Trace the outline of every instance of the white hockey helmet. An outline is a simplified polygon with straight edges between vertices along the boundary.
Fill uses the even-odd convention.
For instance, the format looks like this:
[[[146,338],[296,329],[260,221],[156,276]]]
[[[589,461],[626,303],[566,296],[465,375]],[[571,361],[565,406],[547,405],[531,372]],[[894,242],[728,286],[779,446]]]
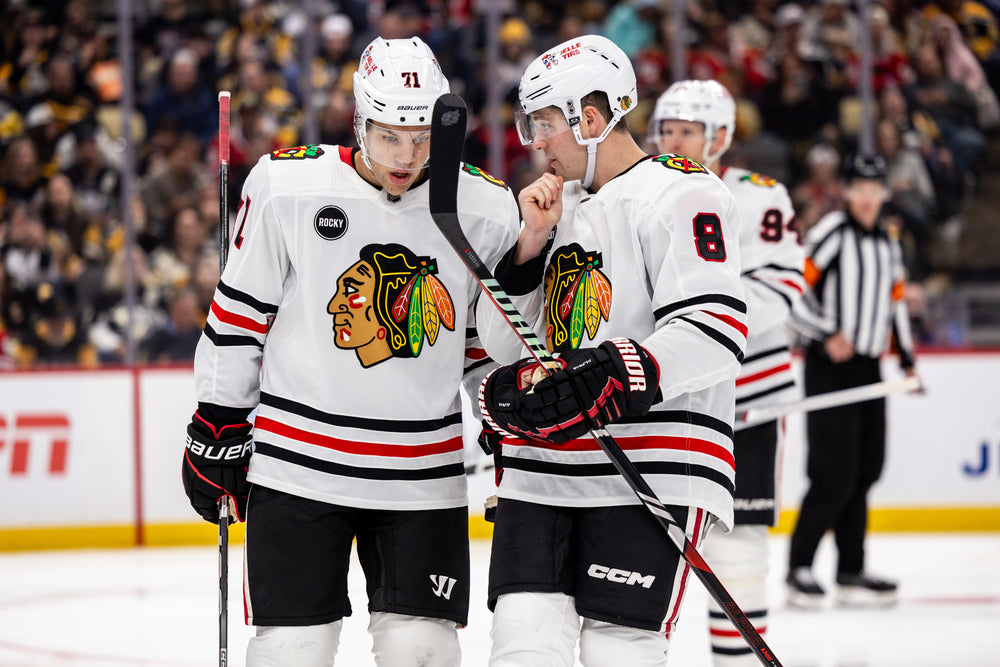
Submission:
[[[589,187],[593,174],[596,147],[622,118],[635,107],[637,96],[636,77],[631,62],[624,52],[610,40],[600,35],[585,35],[562,43],[548,50],[529,64],[521,78],[518,92],[522,111],[517,114],[517,126],[521,142],[529,146],[536,136],[531,117],[532,113],[551,106],[561,110],[578,143],[588,148],[588,168],[583,187]],[[582,138],[579,127],[582,109],[581,99],[592,92],[603,92],[608,98],[612,115],[607,127],[600,137],[586,140]]]
[[[394,134],[412,134],[412,140],[401,142],[415,148],[419,145],[429,148],[429,127],[435,102],[440,95],[450,92],[450,87],[432,51],[419,37],[388,40],[378,37],[369,44],[361,55],[358,69],[352,77],[356,106],[354,127],[356,137],[366,164],[371,167],[371,159],[395,169],[411,170],[426,167],[429,151],[420,150],[423,158],[418,165],[408,164],[406,160],[393,156],[366,141],[372,121],[380,125],[421,127],[419,131],[398,133]]]
[[[682,80],[672,84],[657,100],[652,117],[652,134],[655,141],[660,135],[662,121],[676,119],[696,122],[704,124],[706,141],[702,161],[707,165],[719,159],[730,147],[735,127],[735,103],[732,96],[724,86],[715,80]],[[711,146],[721,128],[727,129],[725,141],[721,148],[714,153],[710,152]]]

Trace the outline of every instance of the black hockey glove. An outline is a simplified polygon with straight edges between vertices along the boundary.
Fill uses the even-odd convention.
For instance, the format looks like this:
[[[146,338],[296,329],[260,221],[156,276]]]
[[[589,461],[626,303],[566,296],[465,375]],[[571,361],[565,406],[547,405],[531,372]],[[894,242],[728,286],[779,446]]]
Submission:
[[[565,367],[529,386],[537,363],[532,360],[524,360],[496,370],[485,379],[480,392],[480,406],[485,416],[502,429],[517,435],[555,443],[561,443],[580,437],[592,428],[599,428],[625,417],[643,416],[657,400],[659,371],[655,361],[642,346],[630,339],[614,338],[597,347],[567,351],[558,359]]]
[[[236,516],[230,516],[230,523],[245,520],[249,484],[246,479],[248,464],[252,449],[251,424],[244,421],[228,424],[224,423],[229,419],[236,421],[242,417],[224,413],[236,411],[201,403],[187,428],[187,436],[182,469],[183,486],[193,508],[208,522],[219,524],[218,504],[220,499],[227,496],[232,499]],[[249,410],[240,410],[239,414],[245,416]]]

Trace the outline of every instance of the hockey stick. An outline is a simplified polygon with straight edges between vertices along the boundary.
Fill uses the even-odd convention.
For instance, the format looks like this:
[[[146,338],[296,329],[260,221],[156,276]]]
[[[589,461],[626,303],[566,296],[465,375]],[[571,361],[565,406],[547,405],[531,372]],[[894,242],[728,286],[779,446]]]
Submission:
[[[229,232],[229,208],[228,199],[230,142],[229,135],[230,113],[230,91],[221,91],[218,96],[219,106],[219,125],[220,197],[219,237],[220,247],[220,279],[228,258]],[[229,501],[228,495],[219,501],[219,634],[219,667],[225,667],[227,663],[228,641],[228,549]]]
[[[736,424],[742,426],[751,426],[770,421],[794,412],[807,412],[821,410],[874,399],[886,396],[897,392],[918,390],[922,386],[919,378],[915,376],[903,379],[883,381],[856,387],[813,395],[797,401],[751,409],[736,414]]]
[[[462,230],[457,211],[457,196],[462,150],[467,122],[467,109],[463,100],[455,94],[444,94],[436,101],[432,118],[430,157],[430,211],[434,222],[473,274],[481,287],[499,309],[517,336],[547,372],[560,367],[531,329],[472,247]],[[781,664],[743,612],[638,471],[605,428],[593,428],[590,433],[641,501],[659,523],[707,589],[763,664],[777,667]]]
[[[897,380],[889,380],[847,389],[813,395],[796,401],[754,408],[736,413],[736,425],[748,427],[764,423],[795,412],[810,412],[865,401],[903,391],[914,391],[922,388],[921,380],[915,376]],[[466,474],[477,474],[493,468],[495,464],[492,457],[487,457],[465,465]]]

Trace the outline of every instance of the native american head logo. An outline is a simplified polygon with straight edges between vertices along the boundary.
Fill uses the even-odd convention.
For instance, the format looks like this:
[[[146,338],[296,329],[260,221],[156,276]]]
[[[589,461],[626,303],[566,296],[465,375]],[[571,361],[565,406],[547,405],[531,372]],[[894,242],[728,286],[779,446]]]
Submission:
[[[601,320],[608,321],[612,297],[611,283],[601,270],[603,263],[601,253],[584,251],[580,245],[574,243],[560,248],[553,254],[545,274],[546,337],[549,350],[562,351],[579,348],[585,331],[591,340],[595,339]]]
[[[435,343],[441,328],[455,330],[455,307],[448,291],[436,276],[438,269],[435,260],[427,256],[419,256],[399,244],[370,244],[361,249],[359,261],[342,273],[337,280],[337,291],[328,303],[327,312],[332,315],[336,348],[354,350],[362,366],[366,368],[393,357],[407,358],[419,356],[425,337],[430,346]]]

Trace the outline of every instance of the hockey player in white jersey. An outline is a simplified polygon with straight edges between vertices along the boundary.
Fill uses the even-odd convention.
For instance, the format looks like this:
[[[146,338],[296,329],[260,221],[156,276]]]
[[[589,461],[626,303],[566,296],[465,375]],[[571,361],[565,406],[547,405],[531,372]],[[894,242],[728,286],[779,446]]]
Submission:
[[[720,160],[732,141],[735,124],[735,104],[729,92],[719,82],[689,80],[674,83],[658,98],[651,121],[651,133],[659,151],[666,153],[680,153],[696,159],[721,177],[734,196],[740,216],[739,242],[742,262],[742,277],[749,317],[749,335],[740,375],[736,381],[736,406],[738,413],[755,406],[792,400],[797,395],[789,347],[788,322],[791,309],[804,292],[803,268],[804,254],[795,225],[795,215],[786,187],[772,179],[745,169],[720,166]],[[779,437],[777,420],[743,429],[737,422],[735,437],[736,487],[734,502],[735,527],[728,535],[717,531],[707,538],[703,555],[763,636],[767,626],[766,576],[768,563],[767,528],[777,520],[777,468]],[[716,602],[709,600],[709,625],[715,666],[757,665],[757,660]]]
[[[663,666],[691,569],[588,433],[589,426],[605,425],[696,546],[716,521],[727,531],[732,521],[734,384],[745,346],[746,324],[733,198],[721,181],[696,161],[679,156],[650,157],[635,143],[623,119],[636,105],[636,78],[626,54],[604,37],[589,35],[552,47],[528,66],[521,80],[519,126],[523,142],[544,154],[550,170],[519,194],[524,225],[509,263],[498,267],[497,278],[566,367],[536,382],[535,365],[516,344],[504,322],[481,303],[478,311],[481,334],[491,357],[510,364],[491,372],[479,390],[488,425],[504,434],[487,603],[494,611],[490,666],[572,665],[577,641],[583,666]]]
[[[248,666],[333,666],[343,617],[351,614],[346,578],[353,539],[366,577],[374,660],[381,667],[455,667],[461,662],[456,628],[467,623],[469,588],[468,517],[459,388],[464,378],[476,389],[489,361],[478,342],[472,306],[479,288],[429,215],[427,168],[432,107],[449,86],[429,48],[419,39],[376,39],[364,50],[355,79],[357,149],[327,145],[299,146],[263,156],[245,180],[230,253],[195,359],[198,408],[189,427],[182,478],[193,507],[208,521],[217,521],[216,506],[221,497],[234,500],[238,519],[247,521],[244,576],[245,622],[258,628],[247,649]],[[461,174],[458,203],[464,230],[482,257],[494,262],[515,242],[519,224],[514,196],[502,182],[467,164]],[[252,428],[246,419],[253,408],[258,409]]]

